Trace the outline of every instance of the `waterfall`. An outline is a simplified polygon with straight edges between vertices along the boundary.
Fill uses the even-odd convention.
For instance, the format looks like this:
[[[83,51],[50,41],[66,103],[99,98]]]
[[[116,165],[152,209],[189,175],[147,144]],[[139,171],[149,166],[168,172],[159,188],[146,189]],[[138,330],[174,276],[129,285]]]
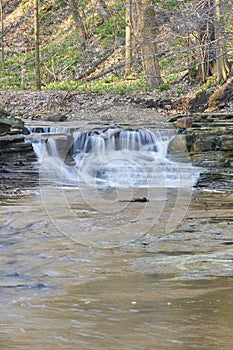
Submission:
[[[38,156],[38,160],[48,172],[48,178],[52,181],[57,178],[62,179],[62,183],[76,185],[84,184],[89,186],[133,188],[136,187],[171,187],[190,186],[190,181],[195,183],[195,175],[190,161],[181,162],[172,160],[168,151],[168,145],[175,136],[175,130],[164,130],[128,129],[120,127],[111,127],[104,129],[94,129],[90,130],[59,128],[30,128],[34,150]]]

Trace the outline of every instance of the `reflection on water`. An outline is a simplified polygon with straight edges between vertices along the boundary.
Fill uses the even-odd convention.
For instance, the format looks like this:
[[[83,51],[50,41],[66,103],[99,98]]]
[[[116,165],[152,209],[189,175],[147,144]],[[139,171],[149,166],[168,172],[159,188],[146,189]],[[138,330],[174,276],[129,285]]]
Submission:
[[[82,245],[75,242],[72,236],[65,234],[66,212],[60,211],[60,207],[49,206],[45,209],[39,192],[20,198],[5,199],[0,208],[0,251],[1,255],[0,276],[1,316],[0,345],[1,349],[101,349],[183,349],[231,349],[233,339],[232,330],[233,282],[232,195],[219,194],[208,192],[194,193],[191,204],[184,220],[173,232],[167,233],[163,231],[163,217],[172,205],[172,193],[167,194],[163,214],[145,235],[139,236],[137,240],[119,247],[105,249]],[[71,199],[73,214],[89,218],[89,226],[105,225],[105,212],[96,216],[67,194],[66,198]],[[133,204],[128,215],[137,215],[137,211],[141,211],[141,203]],[[55,226],[50,214],[53,209],[52,216],[63,221],[62,230]],[[80,229],[74,220],[73,230],[78,234]],[[137,228],[138,222],[132,227]]]

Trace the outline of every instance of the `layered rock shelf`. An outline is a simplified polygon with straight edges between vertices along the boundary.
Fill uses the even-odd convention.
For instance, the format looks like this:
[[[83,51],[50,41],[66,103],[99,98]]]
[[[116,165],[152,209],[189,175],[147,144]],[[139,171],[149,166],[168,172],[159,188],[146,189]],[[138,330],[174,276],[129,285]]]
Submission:
[[[185,141],[193,164],[201,168],[201,175],[197,186],[206,187],[212,187],[218,190],[226,190],[233,191],[233,113],[222,114],[220,113],[214,113],[212,114],[196,114],[188,117],[192,119],[192,126],[189,128],[178,128],[178,132]],[[182,126],[181,120],[185,118],[176,117],[170,121],[177,126]]]
[[[17,192],[19,188],[31,186],[32,184],[37,182],[37,175],[33,165],[35,159],[35,155],[31,143],[25,141],[25,137],[29,132],[21,119],[11,116],[8,112],[1,108],[0,109],[0,190],[6,193],[9,191]]]

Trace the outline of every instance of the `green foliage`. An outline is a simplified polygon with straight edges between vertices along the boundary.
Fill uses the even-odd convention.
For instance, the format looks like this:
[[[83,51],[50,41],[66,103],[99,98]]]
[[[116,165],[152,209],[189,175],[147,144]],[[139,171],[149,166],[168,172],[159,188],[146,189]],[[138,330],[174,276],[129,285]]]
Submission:
[[[213,77],[208,78],[207,82],[195,93],[196,98],[197,97],[206,93],[208,89],[216,85],[217,83],[217,78],[213,76]]]
[[[174,0],[153,0],[152,2],[155,4],[160,4],[162,6],[173,9],[174,8],[178,7],[180,5],[179,2],[180,1]]]
[[[185,93],[185,88],[178,88],[180,89],[176,89],[178,90],[176,91],[178,95],[181,95]]]
[[[179,78],[180,80],[180,78],[179,74],[171,74],[170,76],[166,77],[166,83],[173,82],[177,81]]]
[[[205,88],[208,89],[211,87],[215,86],[217,83],[217,77],[213,76],[213,77],[208,78],[207,82],[205,84]]]
[[[164,2],[167,7],[170,8],[174,8],[178,6],[179,6],[179,2],[176,1],[178,0],[165,0]]]
[[[126,36],[125,35],[124,31],[125,29],[125,23],[124,14],[120,12],[114,16],[111,16],[109,19],[104,21],[101,25],[96,26],[93,31],[94,35],[98,36],[102,43],[102,45],[106,46],[114,42],[117,36],[118,38]]]
[[[77,87],[77,83],[76,81],[68,80],[70,81],[65,81],[53,82],[45,86],[45,89],[50,90],[75,90]]]
[[[167,83],[163,83],[159,85],[158,85],[157,89],[161,90],[159,91],[169,90],[170,89],[170,85]]]
[[[22,0],[21,2],[20,11],[21,13],[25,13],[29,8],[31,6],[30,2],[27,1],[29,0]]]
[[[95,80],[90,82],[69,80],[65,81],[53,82],[45,86],[45,89],[66,90],[74,90],[82,92],[94,92],[118,94],[125,94],[132,90],[134,91],[136,90],[140,91],[145,88],[146,84],[144,79],[130,80],[125,80],[121,77],[115,74],[112,74],[105,78],[100,80]]]
[[[206,88],[202,87],[204,88],[202,88],[196,92],[195,96],[197,97],[206,93]]]
[[[135,50],[133,54],[139,58],[138,62],[133,64],[134,74],[126,80],[123,79],[124,67],[119,68],[119,74],[111,74],[105,78],[90,82],[81,82],[76,80],[80,73],[92,67],[94,62],[103,57],[110,48],[117,48],[103,65],[97,67],[96,73],[108,67],[124,60],[125,18],[125,2],[118,0],[111,1],[106,3],[111,13],[110,17],[104,20],[99,17],[93,3],[88,0],[81,0],[77,1],[84,24],[88,34],[87,45],[81,48],[77,35],[68,1],[64,0],[56,0],[50,1],[40,0],[40,37],[41,43],[40,50],[42,82],[46,88],[70,90],[107,92],[116,93],[126,93],[132,90],[146,90],[145,80],[137,78],[141,73],[142,67],[140,60],[139,39],[135,36],[133,40],[138,51]],[[11,32],[11,39],[7,42],[6,49],[5,73],[0,71],[0,88],[29,88],[34,86],[35,72],[33,37],[34,32],[33,23],[33,1],[21,0],[17,8],[24,13],[28,11],[26,17],[19,13],[19,18],[15,17],[15,23],[22,21],[20,28],[16,27],[15,35]],[[161,31],[158,44],[159,52],[160,69],[164,83],[158,86],[158,90],[165,91],[170,88],[179,94],[185,93],[183,88],[177,87],[174,83],[181,78],[180,74],[174,72],[185,70],[191,57],[187,50],[187,37],[174,35],[173,39],[161,44]],[[158,15],[162,17],[174,13],[174,18],[184,2],[175,0],[152,0]],[[195,94],[200,95],[216,84],[215,78],[210,78]],[[19,46],[18,32],[25,28],[27,40],[23,39]],[[232,40],[228,34],[226,45],[229,57],[231,55]],[[225,27],[229,34],[231,27],[231,20]],[[23,48],[24,51],[31,50],[30,52],[20,53]],[[227,8],[225,15],[230,16]],[[163,48],[167,54],[163,56]]]

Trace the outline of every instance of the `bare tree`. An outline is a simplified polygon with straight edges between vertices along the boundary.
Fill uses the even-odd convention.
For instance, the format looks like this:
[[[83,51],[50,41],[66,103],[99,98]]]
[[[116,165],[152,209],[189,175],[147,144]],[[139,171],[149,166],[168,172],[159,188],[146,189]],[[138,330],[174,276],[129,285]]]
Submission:
[[[0,0],[0,15],[1,19],[0,17],[1,25],[0,23],[1,27],[1,60],[2,70],[4,73],[5,69],[5,65],[4,48],[4,18],[3,5],[2,0]]]
[[[39,33],[39,0],[34,0],[34,33],[35,51],[35,62],[36,88],[37,90],[41,90],[41,85],[40,66],[40,52]]]
[[[125,43],[125,78],[131,74],[132,68],[132,0],[126,0],[126,16],[125,14],[126,20],[126,24]]]
[[[224,27],[221,12],[221,4],[220,0],[202,0],[197,2],[196,11],[196,22],[192,22],[193,29],[190,34],[193,42],[194,51],[197,63],[198,67],[198,77],[200,81],[205,82],[210,77],[215,76],[219,82],[220,80],[228,78],[230,71],[230,66],[227,60],[225,44],[223,39],[224,35]]]

